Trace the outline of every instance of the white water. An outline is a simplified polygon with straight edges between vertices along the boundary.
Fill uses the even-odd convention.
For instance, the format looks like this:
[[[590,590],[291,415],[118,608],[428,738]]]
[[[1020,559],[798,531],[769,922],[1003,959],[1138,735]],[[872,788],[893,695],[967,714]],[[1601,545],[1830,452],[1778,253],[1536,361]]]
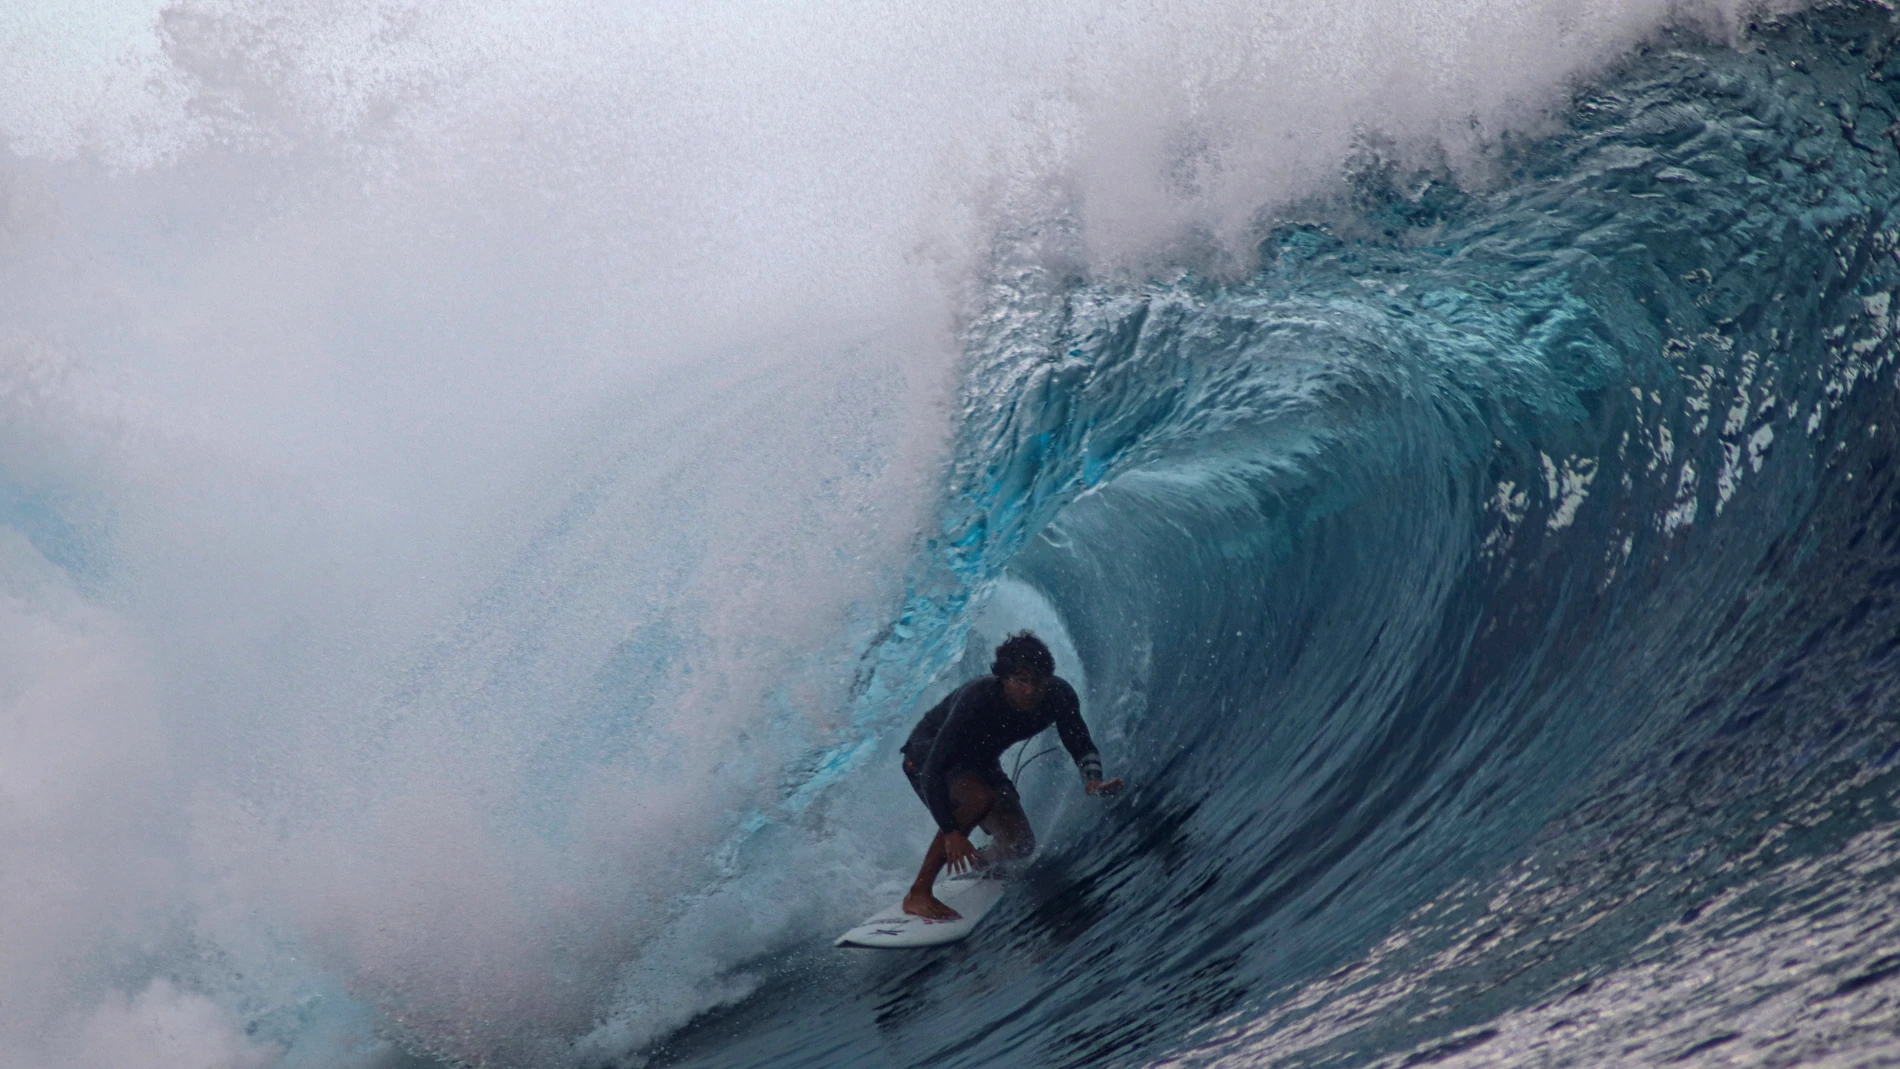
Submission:
[[[1365,129],[1474,170],[1485,143],[1665,17],[1661,3],[977,5],[906,15],[881,7],[520,3],[457,11],[416,3],[22,2],[0,17],[0,786],[0,1049],[21,1066],[372,1065],[392,1030],[470,1059],[557,1065],[576,1036],[598,1054],[627,1050],[747,986],[737,962],[827,921],[805,875],[817,867],[870,883],[909,858],[908,792],[875,769],[789,833],[721,857],[740,821],[777,799],[784,765],[851,735],[846,702],[855,653],[895,607],[915,540],[932,529],[956,366],[953,313],[999,219],[1076,218],[1082,243],[1052,251],[1109,272],[1167,261],[1189,234],[1238,263],[1258,208],[1322,188]]]

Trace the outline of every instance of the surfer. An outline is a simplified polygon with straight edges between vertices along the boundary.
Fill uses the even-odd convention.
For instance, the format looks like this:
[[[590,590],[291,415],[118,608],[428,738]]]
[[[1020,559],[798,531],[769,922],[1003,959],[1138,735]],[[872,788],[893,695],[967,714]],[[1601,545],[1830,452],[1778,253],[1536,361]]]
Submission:
[[[1034,837],[1015,786],[999,764],[1004,750],[1053,726],[1081,774],[1088,795],[1108,795],[1122,789],[1122,779],[1103,781],[1101,761],[1080,713],[1075,688],[1054,673],[1054,658],[1044,643],[1027,630],[1009,636],[995,651],[990,674],[960,686],[923,716],[903,748],[903,772],[939,826],[903,906],[904,912],[932,919],[957,920],[959,914],[931,893],[937,876],[946,863],[954,874],[972,865],[1028,856],[1034,849]],[[967,834],[978,825],[993,837],[991,846],[979,854]]]

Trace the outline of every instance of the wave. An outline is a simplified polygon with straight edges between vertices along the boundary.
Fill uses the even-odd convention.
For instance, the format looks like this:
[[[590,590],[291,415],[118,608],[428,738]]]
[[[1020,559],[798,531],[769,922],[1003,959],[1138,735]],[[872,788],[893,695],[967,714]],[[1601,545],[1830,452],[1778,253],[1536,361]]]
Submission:
[[[0,107],[0,695],[1,1048],[39,1065],[342,1066],[1486,1064],[1880,1058],[1894,955],[1893,483],[1896,293],[1894,31],[1885,6],[1850,2],[1785,16],[1643,2],[1197,7],[1194,19],[1139,4],[978,4],[901,21],[838,7],[754,14],[533,0],[477,20],[408,3],[131,2],[87,24],[36,0],[0,30],[33,53]],[[893,759],[917,709],[977,670],[1000,633],[1030,625],[1050,639],[1126,796],[1083,799],[1059,757],[1019,756],[1042,854],[971,942],[928,956],[843,956],[827,940],[905,884],[928,828]]]
[[[1090,281],[1062,265],[1063,226],[1011,234],[975,325],[949,511],[911,608],[913,665],[954,658],[1015,622],[1055,622],[1126,799],[1100,812],[1066,801],[1035,873],[960,954],[844,964],[789,953],[763,995],[703,1019],[652,1053],[669,1065],[1477,1064],[1856,1057],[1892,1048],[1867,1014],[1893,969],[1895,722],[1895,333],[1899,276],[1892,24],[1884,7],[1845,5],[1751,25],[1738,47],[1665,34],[1576,95],[1554,133],[1504,138],[1485,177],[1409,166],[1368,141],[1355,159],[1348,196],[1282,215],[1244,277],[1192,272],[1138,286]],[[813,970],[838,977],[822,995],[790,990]],[[970,606],[1011,601],[974,626]]]

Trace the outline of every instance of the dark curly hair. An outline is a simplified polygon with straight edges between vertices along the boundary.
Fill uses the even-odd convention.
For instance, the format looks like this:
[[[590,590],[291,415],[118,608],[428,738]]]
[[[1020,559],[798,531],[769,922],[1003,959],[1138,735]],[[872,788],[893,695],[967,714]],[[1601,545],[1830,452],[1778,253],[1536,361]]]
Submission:
[[[1055,669],[1054,659],[1047,646],[1028,629],[1009,635],[995,650],[991,671],[996,677],[1005,679],[1025,673],[1044,678],[1054,675]]]

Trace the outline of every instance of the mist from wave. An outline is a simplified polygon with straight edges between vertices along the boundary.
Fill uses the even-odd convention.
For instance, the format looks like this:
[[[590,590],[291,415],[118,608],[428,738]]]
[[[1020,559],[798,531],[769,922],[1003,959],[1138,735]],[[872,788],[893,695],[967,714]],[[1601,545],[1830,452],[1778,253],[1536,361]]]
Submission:
[[[1092,865],[1113,865],[1223,804],[1169,799],[1171,776],[1228,775],[1262,739],[1224,736],[1250,701],[1291,709],[1368,677],[1354,710],[1394,697],[1461,597],[1480,501],[1495,501],[1505,561],[1535,485],[1589,486],[1598,439],[1519,430],[1496,483],[1471,477],[1496,417],[1472,397],[1565,413],[1580,374],[1622,375],[1607,349],[1575,369],[1501,361],[1514,303],[1446,284],[1484,322],[1402,328],[1364,276],[1334,270],[1324,229],[1282,230],[1266,282],[1246,283],[1273,213],[1339,192],[1373,145],[1395,176],[1433,167],[1431,188],[1373,198],[1401,218],[1390,285],[1424,288],[1434,226],[1482,227],[1465,191],[1510,186],[1514,130],[1551,131],[1550,104],[1668,23],[1724,38],[1741,27],[1719,6],[1436,3],[1398,9],[1006,5],[896,19],[869,5],[795,11],[519,3],[475,17],[416,4],[125,3],[15,6],[0,14],[4,319],[0,321],[0,536],[6,756],[0,1038],[37,1064],[398,1065],[421,1053],[487,1065],[623,1061],[707,1012],[766,1013],[801,948],[860,906],[812,882],[882,894],[915,858],[917,817],[882,757],[919,702],[951,684],[1000,627],[1038,625],[1089,692],[1100,734],[1146,786]],[[1291,792],[1263,811],[1318,821],[1385,719],[1270,720],[1277,754],[1308,748],[1310,767],[1245,766]],[[1045,898],[1076,939],[1108,908],[1063,874],[1102,814],[1059,801],[1048,762],[1025,774],[1051,846]],[[1180,273],[1182,369],[1133,362],[1105,400],[1062,390],[1110,373],[1158,301],[1129,280]],[[1221,325],[1260,320],[1296,360],[1256,373]],[[1394,741],[1426,767],[1393,781],[1413,794],[1450,770]],[[1383,619],[1373,676],[1344,664]],[[1299,622],[1329,670],[1300,676]],[[1147,1043],[1167,1033],[1158,1009],[1135,1017]]]

